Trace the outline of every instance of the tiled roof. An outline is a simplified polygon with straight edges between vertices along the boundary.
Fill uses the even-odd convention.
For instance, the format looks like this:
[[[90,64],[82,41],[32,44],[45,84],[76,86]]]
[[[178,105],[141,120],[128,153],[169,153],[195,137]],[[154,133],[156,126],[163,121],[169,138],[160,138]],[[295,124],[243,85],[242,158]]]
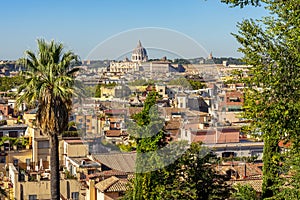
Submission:
[[[171,120],[167,122],[165,128],[165,130],[175,130],[180,128],[180,121],[178,120]]]
[[[100,163],[112,169],[113,169],[124,172],[134,172],[135,167],[136,153],[110,153],[106,154],[94,154],[94,158]]]
[[[106,131],[105,132],[105,136],[110,137],[115,137],[126,136],[129,134],[127,132],[119,130],[108,130]]]
[[[78,139],[74,140],[64,140],[66,143],[71,144],[83,144],[85,141]]]
[[[113,176],[111,177],[106,179],[96,184],[95,187],[102,192],[119,192],[126,191],[127,189],[128,181],[124,179],[118,179],[117,177]]]
[[[102,192],[104,192],[111,186],[119,180],[117,177],[113,176],[111,177],[106,179],[96,184],[95,187]]]
[[[220,171],[221,173],[226,174],[226,171],[231,170],[234,172],[235,172],[235,178],[239,179],[244,178],[253,178],[262,177],[262,170],[258,167],[262,166],[260,164],[246,163],[246,172],[245,169],[245,165],[243,164],[234,163],[232,166],[229,161],[228,165],[224,165],[216,167],[216,170]]]
[[[104,113],[107,114],[117,115],[126,114],[127,112],[127,110],[125,109],[110,109],[108,110],[104,110]]]
[[[125,176],[129,174],[130,173],[124,172],[123,172],[116,170],[105,170],[103,171],[87,175],[88,178],[103,177],[119,176]]]
[[[239,180],[229,181],[227,183],[230,185],[234,186],[239,184],[242,185],[249,185],[257,192],[262,192],[262,181],[263,183],[262,179],[247,179],[243,180]]]
[[[119,122],[124,119],[114,117],[110,117],[109,120],[111,123],[114,122]]]
[[[118,192],[127,191],[128,187],[128,181],[125,179],[121,179],[106,190],[108,191],[106,192]]]

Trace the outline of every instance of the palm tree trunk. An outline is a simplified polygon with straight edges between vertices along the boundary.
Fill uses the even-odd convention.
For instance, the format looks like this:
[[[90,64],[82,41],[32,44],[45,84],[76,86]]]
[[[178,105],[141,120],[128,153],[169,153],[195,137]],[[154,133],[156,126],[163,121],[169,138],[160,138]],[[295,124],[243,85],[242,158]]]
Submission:
[[[51,199],[54,200],[59,200],[60,198],[60,183],[59,164],[59,156],[58,147],[59,149],[58,135],[56,134],[51,134],[50,139],[51,150],[50,157],[50,163],[51,169],[50,173],[51,189]]]

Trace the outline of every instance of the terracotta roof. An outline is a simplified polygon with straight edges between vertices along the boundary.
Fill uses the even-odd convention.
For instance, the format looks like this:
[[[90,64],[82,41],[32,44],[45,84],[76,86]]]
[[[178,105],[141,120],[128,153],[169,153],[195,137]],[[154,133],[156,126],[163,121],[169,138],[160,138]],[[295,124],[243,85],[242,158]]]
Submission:
[[[123,172],[116,170],[105,170],[103,171],[87,175],[88,178],[103,177],[119,176],[125,176],[129,174],[127,172]]]
[[[66,143],[71,144],[84,144],[82,143],[87,142],[79,139],[75,139],[77,140],[64,140]]]
[[[107,189],[107,192],[118,192],[127,191],[128,187],[128,181],[125,179],[118,179],[120,180]]]
[[[246,177],[245,174],[245,165],[243,164],[238,164],[238,162],[232,163],[234,162],[228,162],[227,164],[215,167],[217,168],[215,169],[221,172],[221,173],[226,174],[226,171],[231,170],[235,172],[236,177],[235,177],[236,179],[249,178],[255,178],[262,177],[262,170],[258,167],[261,167],[261,164],[246,163]]]
[[[125,191],[127,190],[127,186],[128,182],[127,180],[119,179],[117,177],[113,176],[111,177],[106,179],[96,184],[95,187],[102,192],[118,192]]]
[[[178,120],[171,120],[167,122],[165,126],[165,130],[176,130],[180,128],[180,121]]]
[[[249,185],[257,192],[262,192],[262,184],[263,180],[261,179],[247,179],[243,180],[239,180],[229,181],[227,183],[230,185],[234,186],[239,184],[242,185]]]
[[[110,117],[109,120],[111,123],[114,122],[119,122],[124,119],[114,117]]]
[[[124,172],[134,172],[135,167],[136,153],[109,153],[107,154],[94,154],[94,158],[100,163],[112,169]]]
[[[115,137],[126,136],[129,134],[127,132],[119,130],[108,130],[106,131],[105,132],[105,136],[110,137]]]
[[[113,176],[111,177],[106,179],[96,184],[95,187],[102,192],[104,192],[111,186],[119,180],[117,177]]]

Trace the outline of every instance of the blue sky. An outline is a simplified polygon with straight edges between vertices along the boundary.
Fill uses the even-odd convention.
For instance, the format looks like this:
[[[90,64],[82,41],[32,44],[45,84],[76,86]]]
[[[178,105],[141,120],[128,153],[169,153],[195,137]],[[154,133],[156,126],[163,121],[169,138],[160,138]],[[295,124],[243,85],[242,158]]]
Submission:
[[[27,49],[36,50],[36,38],[44,38],[48,40],[54,39],[64,43],[67,49],[73,50],[76,53],[83,59],[88,58],[92,53],[90,53],[99,47],[103,49],[90,58],[101,59],[107,58],[112,59],[118,57],[112,52],[122,48],[122,45],[126,46],[131,49],[135,47],[138,40],[140,39],[145,47],[160,48],[155,42],[159,37],[161,41],[167,41],[165,45],[170,44],[168,50],[176,52],[186,49],[185,53],[183,53],[185,57],[206,56],[205,53],[212,51],[214,56],[218,57],[225,56],[239,57],[243,55],[237,52],[238,44],[230,34],[232,32],[237,33],[236,23],[243,19],[250,18],[259,18],[267,14],[263,8],[231,8],[227,5],[222,3],[218,0],[191,0],[187,1],[179,0],[78,0],[10,0],[0,2],[1,11],[0,24],[1,28],[0,35],[0,60],[7,59],[12,60],[23,56],[23,52]],[[182,40],[179,45],[173,47],[171,43],[178,41],[175,37],[168,40],[160,37],[159,30],[161,28],[190,39],[200,45],[203,51],[198,53],[198,49],[189,50],[190,45]],[[135,34],[133,30],[140,30],[144,27],[156,27],[156,33],[149,33],[147,28],[144,32],[139,32]],[[125,38],[120,43],[122,33],[130,33],[132,41]],[[108,39],[119,42],[111,42],[109,47],[102,44],[108,41]],[[152,37],[144,38],[148,34]],[[126,53],[124,49],[121,52]]]

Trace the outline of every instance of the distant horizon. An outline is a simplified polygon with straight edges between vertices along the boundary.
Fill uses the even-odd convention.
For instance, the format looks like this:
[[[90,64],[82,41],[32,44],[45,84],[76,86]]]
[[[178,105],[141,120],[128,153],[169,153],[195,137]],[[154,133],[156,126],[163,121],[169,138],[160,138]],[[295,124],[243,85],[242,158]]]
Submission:
[[[124,61],[121,59],[117,60],[113,59],[82,59],[79,61]],[[167,57],[168,60],[181,59],[187,60],[200,59],[208,59],[204,57],[199,57],[183,58],[177,57],[171,58]],[[216,57],[214,56],[213,58],[221,59],[222,58],[227,58],[238,59],[242,59],[242,57],[238,57],[226,56]],[[18,60],[19,59],[12,60],[4,59],[0,59],[0,63],[1,61],[14,62]],[[160,57],[149,57],[148,61],[149,60],[158,59],[158,60],[163,58],[164,56]],[[131,59],[128,58],[130,62]]]

